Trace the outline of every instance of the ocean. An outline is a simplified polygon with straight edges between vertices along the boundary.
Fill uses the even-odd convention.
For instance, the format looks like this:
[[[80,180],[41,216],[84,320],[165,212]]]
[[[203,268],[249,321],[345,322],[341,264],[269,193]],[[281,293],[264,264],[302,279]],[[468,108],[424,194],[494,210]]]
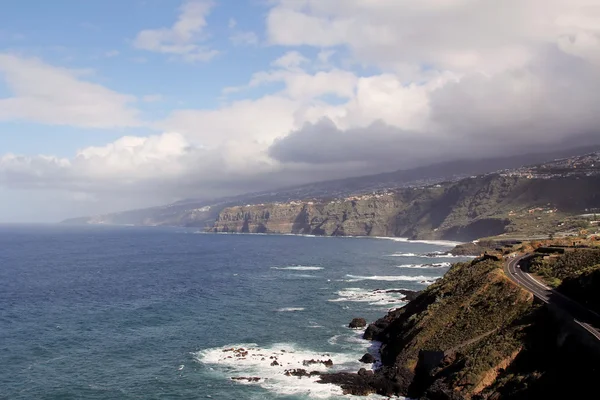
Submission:
[[[386,291],[393,289],[422,290],[445,273],[451,263],[460,259],[433,254],[450,249],[448,245],[368,238],[340,238],[281,235],[224,235],[199,233],[196,229],[83,226],[54,226],[0,225],[0,399],[288,399],[339,398],[342,392],[337,386],[317,384],[317,378],[286,376],[284,370],[298,368],[322,371],[356,370],[367,366],[356,361],[367,351],[377,354],[376,344],[361,340],[362,332],[346,328],[351,319],[359,316],[371,321],[383,316],[388,309],[404,305],[403,294]],[[305,360],[333,360],[333,367],[318,364],[303,366]],[[256,383],[231,378],[261,378]]]

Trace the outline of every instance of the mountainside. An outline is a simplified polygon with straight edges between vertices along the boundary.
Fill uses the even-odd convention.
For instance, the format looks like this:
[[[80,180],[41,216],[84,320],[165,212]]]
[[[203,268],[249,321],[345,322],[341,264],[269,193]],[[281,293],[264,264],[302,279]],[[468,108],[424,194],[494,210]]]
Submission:
[[[380,353],[382,365],[375,373],[360,370],[358,374],[345,373],[322,375],[322,382],[340,384],[346,393],[361,394],[403,395],[411,398],[444,400],[461,399],[554,399],[583,397],[596,391],[596,379],[600,354],[589,348],[576,337],[565,334],[561,325],[545,306],[535,302],[532,295],[512,282],[502,271],[502,262],[483,257],[470,263],[455,264],[446,275],[403,308],[393,310],[367,328],[364,338],[382,342]]]
[[[64,223],[87,224],[147,225],[190,226],[206,227],[212,224],[220,211],[226,207],[250,204],[262,204],[280,202],[285,203],[307,199],[324,199],[343,198],[356,194],[406,187],[429,185],[444,181],[455,181],[465,177],[533,164],[583,153],[590,149],[569,149],[558,152],[531,154],[509,157],[447,162],[412,169],[380,174],[314,183],[264,192],[251,193],[217,199],[196,200],[192,199],[177,202],[169,205],[94,216],[69,219]]]
[[[544,234],[554,231],[567,215],[583,212],[587,209],[600,207],[600,176],[594,175],[528,177],[521,174],[491,174],[483,176],[418,188],[407,188],[375,194],[356,196],[336,200],[281,203],[229,207],[220,212],[211,231],[218,232],[267,233],[283,233],[329,235],[377,236],[393,236],[426,239],[468,240],[505,233]],[[571,228],[565,225],[561,229]]]

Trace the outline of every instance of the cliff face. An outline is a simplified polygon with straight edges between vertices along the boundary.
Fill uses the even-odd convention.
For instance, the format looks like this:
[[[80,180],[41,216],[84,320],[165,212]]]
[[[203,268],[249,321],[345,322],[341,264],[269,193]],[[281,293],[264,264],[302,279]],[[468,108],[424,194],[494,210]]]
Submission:
[[[558,225],[560,215],[578,212],[597,204],[600,199],[600,178],[588,177],[545,179],[528,179],[494,174],[423,188],[405,188],[383,195],[367,195],[332,201],[311,201],[228,207],[220,212],[212,229],[215,232],[276,233],[330,235],[393,236],[426,239],[468,240],[510,232],[529,234],[546,234]],[[547,213],[529,214],[527,210],[533,207],[558,208],[561,213]]]
[[[596,381],[593,377],[599,373],[599,357],[580,345],[576,340],[568,338],[562,343],[561,326],[555,322],[544,306],[535,303],[532,295],[514,284],[503,274],[501,261],[481,260],[454,265],[444,277],[403,308],[392,311],[366,329],[365,338],[382,341],[381,360],[384,366],[373,374],[335,374],[322,376],[322,383],[339,383],[347,393],[362,394],[403,395],[411,398],[444,400],[457,399],[538,399],[578,398],[582,394],[595,392]]]
[[[392,194],[380,197],[362,200],[340,201],[335,201],[323,203],[295,203],[232,207],[224,209],[219,215],[212,230],[219,232],[265,233],[286,233],[323,235],[384,236],[392,234],[394,229],[394,218],[400,205]]]

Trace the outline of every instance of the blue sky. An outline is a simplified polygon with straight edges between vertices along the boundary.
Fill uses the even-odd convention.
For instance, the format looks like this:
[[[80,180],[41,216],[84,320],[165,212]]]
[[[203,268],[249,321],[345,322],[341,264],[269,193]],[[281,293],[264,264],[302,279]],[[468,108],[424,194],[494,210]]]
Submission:
[[[151,119],[165,117],[170,110],[181,108],[209,108],[218,105],[222,89],[226,86],[244,85],[254,71],[266,69],[271,61],[282,51],[278,47],[255,46],[231,46],[230,37],[240,30],[260,33],[263,28],[263,20],[266,9],[260,2],[220,1],[209,16],[210,29],[205,43],[221,52],[210,63],[190,63],[178,62],[162,55],[134,48],[131,44],[139,31],[149,28],[169,27],[178,17],[177,3],[169,0],[97,1],[62,0],[56,2],[41,2],[33,0],[11,0],[3,2],[3,11],[0,15],[0,48],[16,54],[41,58],[47,63],[73,69],[94,69],[89,79],[122,93],[144,96],[160,95],[162,100],[138,105],[146,118]],[[44,152],[65,156],[72,154],[76,149],[90,145],[100,145],[126,134],[145,135],[155,131],[147,129],[121,129],[111,132],[91,130],[84,133],[81,128],[48,126],[20,121],[3,124],[2,130],[12,133],[0,136],[0,148],[6,151],[30,154]],[[0,96],[8,96],[10,93],[5,83],[0,86]],[[235,20],[235,28],[230,28],[231,20]]]
[[[439,161],[524,152],[543,144],[548,149],[581,134],[595,134],[600,122],[596,107],[600,100],[600,0],[516,0],[483,2],[474,0],[343,0],[305,0],[62,0],[56,1],[4,0],[0,17],[0,222],[56,221],[63,218],[163,204],[183,198],[209,198],[324,180],[408,168]]]

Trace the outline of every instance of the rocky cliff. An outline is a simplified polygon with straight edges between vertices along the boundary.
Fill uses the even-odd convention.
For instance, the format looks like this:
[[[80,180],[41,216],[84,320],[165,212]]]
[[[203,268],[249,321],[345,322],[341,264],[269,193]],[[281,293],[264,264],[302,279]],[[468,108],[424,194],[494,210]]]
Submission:
[[[222,210],[211,230],[215,232],[268,233],[283,233],[329,235],[392,236],[416,238],[459,240],[463,241],[510,232],[532,234],[549,232],[559,224],[565,215],[581,212],[588,207],[597,206],[600,202],[600,177],[558,177],[550,179],[534,179],[496,174],[418,188],[405,188],[376,195],[353,196],[348,198],[323,201],[316,200],[229,207]],[[529,212],[533,208],[537,208],[534,213]]]
[[[387,236],[394,232],[394,220],[398,210],[402,205],[395,195],[383,195],[361,199],[321,202],[294,202],[282,204],[274,204],[247,206],[238,206],[224,209],[219,215],[212,230],[218,232],[269,233],[285,233],[322,235]]]
[[[532,295],[514,284],[504,275],[501,262],[483,258],[472,262],[454,265],[444,277],[403,308],[391,312],[366,328],[365,338],[383,342],[380,352],[383,367],[374,373],[323,375],[322,382],[340,384],[346,393],[363,394],[401,395],[421,399],[550,399],[586,397],[585,393],[594,393],[600,358],[573,339],[560,340],[561,330],[544,306],[535,303]]]

